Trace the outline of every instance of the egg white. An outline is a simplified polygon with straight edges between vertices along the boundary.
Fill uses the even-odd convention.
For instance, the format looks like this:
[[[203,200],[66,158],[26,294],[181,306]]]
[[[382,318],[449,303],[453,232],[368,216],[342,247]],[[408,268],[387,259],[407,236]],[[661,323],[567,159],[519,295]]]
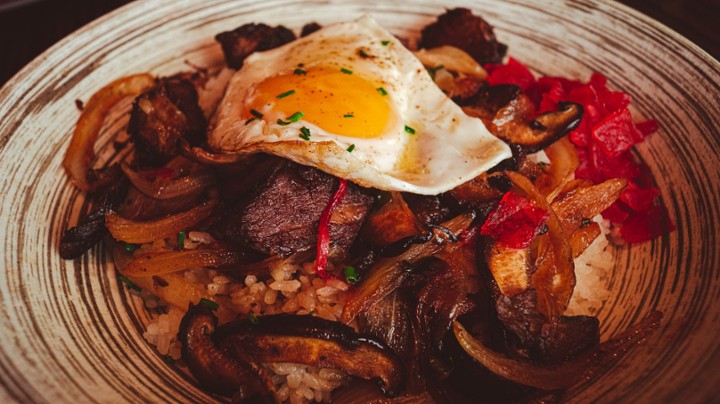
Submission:
[[[208,141],[210,148],[229,153],[265,152],[279,155],[305,165],[310,165],[363,186],[386,190],[406,191],[421,194],[439,194],[473,178],[511,156],[509,147],[490,133],[480,119],[469,117],[436,86],[419,60],[394,37],[368,16],[358,20],[332,25],[276,49],[255,53],[246,59],[242,68],[232,78],[214,118]],[[389,102],[391,115],[382,135],[372,138],[357,138],[330,133],[304,119],[285,125],[279,125],[276,120],[288,118],[272,110],[271,106],[262,111],[264,118],[248,121],[249,100],[253,98],[256,84],[276,75],[291,72],[300,65],[305,69],[317,67],[345,68],[372,82],[379,82],[387,93],[385,101]],[[307,127],[312,134],[309,140],[299,138],[300,130]],[[359,57],[360,49],[366,57]]]

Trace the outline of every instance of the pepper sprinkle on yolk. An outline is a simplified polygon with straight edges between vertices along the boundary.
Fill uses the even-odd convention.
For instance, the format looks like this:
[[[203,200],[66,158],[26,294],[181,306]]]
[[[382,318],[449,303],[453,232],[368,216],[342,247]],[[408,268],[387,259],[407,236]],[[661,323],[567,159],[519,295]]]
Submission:
[[[322,67],[309,69],[304,74],[289,73],[277,75],[264,80],[255,87],[249,105],[245,108],[250,119],[250,110],[267,111],[271,110],[283,114],[287,117],[297,112],[304,113],[303,120],[311,123],[330,133],[355,138],[374,138],[383,134],[390,116],[390,106],[386,97],[379,93],[377,89],[381,84],[371,82],[357,74],[349,74],[339,68]],[[293,94],[278,98],[291,90],[295,90]],[[352,115],[352,119],[348,119],[347,115]]]

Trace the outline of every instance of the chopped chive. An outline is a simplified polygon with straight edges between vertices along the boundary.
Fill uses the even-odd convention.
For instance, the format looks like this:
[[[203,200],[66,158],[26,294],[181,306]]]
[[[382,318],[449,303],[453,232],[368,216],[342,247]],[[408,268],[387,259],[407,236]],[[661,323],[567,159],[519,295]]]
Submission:
[[[354,118],[354,115],[352,114],[346,114],[342,116],[345,118]]]
[[[294,74],[297,75],[306,75],[307,72],[304,70],[300,68],[296,68],[295,70],[294,68]]]
[[[353,284],[357,282],[357,276],[356,269],[352,266],[347,266],[344,270],[344,275],[347,282]]]
[[[351,75],[353,73],[352,70],[347,69],[345,68],[341,68],[340,71],[345,74]]]
[[[369,58],[370,56],[369,54],[362,49],[361,48],[358,52],[358,55],[363,58]]]
[[[251,312],[248,314],[248,318],[251,324],[258,324],[260,321],[261,320],[257,317]]]
[[[540,235],[546,234],[549,230],[549,228],[547,224],[544,224],[539,230],[537,234]]]
[[[544,162],[538,162],[537,165],[541,167],[545,167],[549,165],[548,163]]]
[[[185,237],[186,236],[185,231],[180,231],[177,236],[178,250],[182,250],[184,249],[184,245]]]
[[[289,96],[295,94],[295,90],[294,89],[280,94],[276,96],[276,98],[281,99]]]
[[[131,253],[138,249],[140,245],[128,243],[123,243],[124,245],[124,249],[126,253]]]
[[[254,109],[251,109],[250,112],[255,118],[259,119],[263,118],[263,114],[258,111]]]
[[[351,144],[346,150],[349,152],[352,152],[355,148],[355,144]]]
[[[404,131],[410,134],[414,134],[417,132],[413,128],[406,125],[405,124]]]
[[[303,116],[304,118],[304,113],[298,111],[291,115],[288,119],[291,122],[298,122]]]
[[[168,364],[172,364],[176,361],[169,355],[164,355],[163,358],[164,362]]]
[[[126,277],[122,275],[118,275],[119,280],[121,281],[129,288],[136,291],[141,291],[141,288],[137,285],[135,284]]]
[[[376,89],[382,96],[386,96],[388,94],[386,90],[382,87],[380,87]]]
[[[254,117],[249,119],[245,122],[245,125],[247,125],[251,123],[256,120],[258,119]]]
[[[592,220],[587,218],[583,218],[581,222],[581,226],[579,227],[585,227],[589,226],[592,222]]]
[[[303,126],[300,130],[301,134],[300,133],[299,137],[307,141],[311,140],[310,139],[310,131],[308,128],[304,127]]]
[[[389,40],[385,40],[381,42],[382,46],[386,46],[390,44],[390,41]]]
[[[219,307],[219,304],[213,301],[207,299],[201,298],[199,302],[199,304],[207,307],[214,311],[215,309],[216,311]]]
[[[293,122],[287,121],[283,121],[282,119],[278,119],[277,121],[277,125],[278,124],[282,126],[285,126],[290,124],[291,123]]]

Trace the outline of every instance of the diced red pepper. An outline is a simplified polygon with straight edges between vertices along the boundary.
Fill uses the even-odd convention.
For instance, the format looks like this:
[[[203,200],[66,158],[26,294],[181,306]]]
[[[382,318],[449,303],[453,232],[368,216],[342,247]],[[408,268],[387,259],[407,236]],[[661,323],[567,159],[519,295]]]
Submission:
[[[612,158],[616,157],[630,149],[633,145],[642,141],[644,137],[637,129],[634,124],[629,110],[625,108],[606,116],[593,127],[591,132],[593,139],[597,141],[603,151],[607,156]]]
[[[511,191],[504,195],[496,209],[490,213],[490,215],[481,228],[480,234],[491,237],[500,243],[511,248],[527,248],[538,233],[547,219],[548,215],[547,211],[537,206],[531,201]]]
[[[636,124],[636,128],[642,133],[644,137],[646,137],[655,132],[660,128],[656,120],[651,119],[637,123]]]
[[[530,89],[535,86],[535,78],[528,68],[511,57],[510,57],[507,64],[503,65],[491,65],[485,66],[489,73],[486,79],[488,83],[492,85],[505,84],[513,84],[522,88],[522,90],[526,92]]]
[[[636,212],[641,212],[649,209],[654,203],[656,197],[661,193],[657,187],[641,188],[633,182],[629,182],[625,190],[621,193],[620,198],[624,203]]]
[[[630,215],[629,209],[621,201],[617,201],[607,209],[601,213],[602,217],[616,224],[622,224]]]
[[[670,232],[676,229],[669,217],[667,210],[663,205],[656,205],[643,212],[637,212],[626,219],[623,224],[620,230],[621,237],[628,243],[637,243],[650,240]]]
[[[322,213],[318,227],[318,234],[317,251],[315,263],[315,270],[318,275],[324,279],[329,277],[326,271],[327,263],[329,254],[330,240],[330,221],[333,211],[341,202],[347,190],[347,181],[343,179],[339,179],[339,183],[338,188],[331,198],[328,204]]]

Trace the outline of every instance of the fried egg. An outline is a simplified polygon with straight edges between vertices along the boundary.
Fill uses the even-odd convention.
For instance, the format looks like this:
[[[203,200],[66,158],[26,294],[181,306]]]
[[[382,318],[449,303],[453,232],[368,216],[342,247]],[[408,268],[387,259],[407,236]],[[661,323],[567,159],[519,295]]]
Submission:
[[[437,87],[419,60],[392,35],[367,16],[355,21],[335,24],[273,50],[254,53],[245,60],[242,68],[234,74],[214,118],[208,141],[210,148],[227,153],[244,153],[263,152],[279,155],[302,164],[311,166],[366,187],[423,194],[439,194],[473,178],[512,155],[508,146],[488,132],[480,119],[469,117]]]

